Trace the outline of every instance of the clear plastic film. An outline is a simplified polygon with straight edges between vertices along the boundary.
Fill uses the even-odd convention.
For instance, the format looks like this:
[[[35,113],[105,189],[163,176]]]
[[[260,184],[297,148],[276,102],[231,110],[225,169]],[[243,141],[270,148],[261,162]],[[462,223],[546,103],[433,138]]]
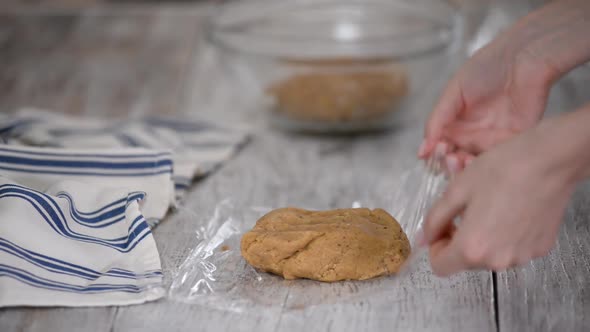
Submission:
[[[285,280],[281,277],[258,271],[246,263],[240,253],[240,240],[242,235],[253,227],[259,218],[276,207],[263,207],[241,206],[238,202],[227,199],[218,203],[210,215],[202,218],[196,238],[196,246],[180,266],[170,282],[169,295],[171,299],[183,302],[239,312],[260,309],[261,307],[278,306],[288,310],[294,310],[316,305],[363,300],[372,295],[379,294],[411,277],[417,267],[427,265],[423,250],[417,244],[425,215],[431,203],[442,192],[445,182],[438,161],[433,159],[425,163],[421,162],[402,174],[397,187],[393,189],[393,201],[389,212],[400,222],[410,241],[412,248],[412,252],[399,274],[360,281],[347,281],[331,283],[300,279],[296,280]],[[187,214],[187,218],[200,218],[197,214],[186,208],[180,208],[178,213]],[[352,202],[351,207],[362,207],[364,202]]]
[[[413,271],[418,265],[424,251],[425,247],[420,245],[421,238],[423,237],[423,222],[430,207],[443,191],[446,184],[446,179],[444,175],[440,156],[434,155],[424,163],[421,163],[413,169],[404,174],[409,179],[403,179],[401,188],[398,188],[394,197],[394,204],[400,207],[400,211],[394,215],[402,226],[408,237],[412,249],[411,253],[398,274],[399,278],[403,277]]]

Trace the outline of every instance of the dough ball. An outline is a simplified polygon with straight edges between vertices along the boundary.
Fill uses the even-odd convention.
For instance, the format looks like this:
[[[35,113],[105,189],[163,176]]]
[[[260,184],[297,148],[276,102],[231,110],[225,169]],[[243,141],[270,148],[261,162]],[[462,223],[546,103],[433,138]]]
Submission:
[[[350,60],[341,59],[330,61],[290,62],[292,66],[306,68],[305,72],[299,72],[284,80],[275,83],[268,89],[268,93],[274,98],[278,112],[294,119],[318,122],[344,122],[364,120],[373,120],[386,116],[395,110],[402,99],[408,94],[409,84],[408,76],[402,67],[391,62]]]
[[[341,209],[326,211],[311,211],[294,208],[282,208],[270,212],[258,220],[254,228],[241,238],[241,253],[249,264],[261,270],[280,275],[287,279],[305,278],[329,282],[345,280],[362,280],[397,272],[410,253],[409,241],[398,222],[384,210],[360,208],[356,209]]]

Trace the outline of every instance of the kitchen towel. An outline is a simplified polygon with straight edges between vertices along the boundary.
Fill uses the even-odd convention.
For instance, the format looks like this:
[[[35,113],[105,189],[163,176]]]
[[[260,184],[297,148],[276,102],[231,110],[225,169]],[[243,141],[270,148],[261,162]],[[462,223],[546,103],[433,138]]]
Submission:
[[[0,177],[0,306],[81,306],[134,304],[157,299],[164,295],[160,259],[151,231],[140,211],[138,202],[144,198],[145,193],[92,186],[82,182],[66,181],[57,182],[44,192],[33,190],[4,177]]]
[[[32,164],[21,158],[0,159],[0,172],[10,172],[10,178],[34,189],[40,190],[59,178],[97,182],[119,186],[131,183],[131,190],[146,191],[147,198],[142,211],[150,223],[155,223],[164,216],[169,206],[174,206],[176,199],[181,199],[194,179],[205,176],[232,156],[248,140],[247,129],[224,126],[201,120],[165,117],[142,117],[117,121],[100,119],[76,118],[34,109],[24,109],[14,115],[0,115],[0,139],[9,150],[0,151],[0,157],[18,149],[26,154],[35,155],[35,159],[49,159],[41,162],[34,160]],[[55,163],[48,165],[57,154],[63,154],[67,158],[81,156],[86,153],[100,152],[101,164],[61,163],[59,169],[54,169]],[[132,165],[120,165],[115,161],[122,156],[133,156],[127,162],[133,161]],[[117,174],[117,180],[105,180],[104,175],[97,173]],[[172,191],[165,181],[171,169]],[[85,166],[81,171],[78,166]]]
[[[182,196],[193,179],[207,174],[230,157],[248,137],[244,130],[219,126],[206,121],[156,117],[145,117],[120,121],[94,120],[75,118],[34,110],[25,110],[12,115],[0,115],[0,250],[0,306],[77,306],[134,304],[156,299],[164,295],[160,260],[151,229]]]

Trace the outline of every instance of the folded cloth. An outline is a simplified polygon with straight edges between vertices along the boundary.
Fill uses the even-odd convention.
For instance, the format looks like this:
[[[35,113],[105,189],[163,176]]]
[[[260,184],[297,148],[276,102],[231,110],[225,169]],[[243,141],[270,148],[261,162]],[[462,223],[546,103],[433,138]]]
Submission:
[[[0,174],[30,188],[43,191],[60,181],[66,180],[83,182],[92,187],[99,186],[105,188],[125,189],[129,192],[138,191],[146,193],[146,198],[142,202],[142,213],[150,220],[158,220],[164,217],[170,206],[174,201],[174,192],[172,180],[173,166],[172,156],[170,152],[154,151],[141,148],[129,148],[106,150],[91,149],[87,150],[76,149],[46,148],[0,145]]]
[[[169,151],[173,166],[172,177],[176,199],[181,199],[194,179],[206,175],[232,156],[247,140],[247,132],[243,129],[226,127],[201,120],[160,117],[144,117],[119,121],[79,118],[71,117],[34,109],[24,109],[13,115],[0,117],[0,140],[16,149],[15,145],[60,148],[59,151],[67,150],[74,154],[84,151],[88,154],[97,154],[104,158],[105,150],[112,151],[119,150],[123,155],[140,156],[143,163],[153,162],[151,173],[158,167],[165,168],[167,163],[165,153]],[[162,218],[167,209],[164,205],[175,205],[175,198],[172,194],[167,201],[162,197],[168,194],[167,186],[145,186],[132,189],[144,191],[148,195],[142,212],[152,225]],[[116,173],[135,176],[138,184],[144,180],[138,176],[145,175],[144,171],[138,172],[138,168],[133,167],[123,172]],[[85,176],[83,180],[87,182],[88,174],[69,173],[62,170],[60,174],[76,180],[78,176]],[[110,164],[111,159],[98,167],[101,172],[114,173]],[[31,177],[31,172],[14,179],[43,191],[43,187],[37,187],[21,179]],[[0,158],[0,169],[12,166],[3,165]],[[96,181],[105,181],[95,173]],[[95,165],[88,165],[89,170],[96,169]],[[125,183],[118,177],[116,183]],[[146,149],[152,154],[150,158]],[[46,171],[50,166],[42,169]],[[58,152],[52,149],[53,154]]]
[[[44,193],[30,189],[4,177],[0,177],[0,306],[34,305],[39,306],[77,306],[134,304],[157,299],[164,295],[161,266],[156,246],[149,227],[140,212],[138,201],[144,198],[145,193],[110,188],[106,189],[80,182],[66,181],[57,182]]]
[[[204,176],[231,156],[247,138],[245,131],[216,125],[205,121],[155,117],[145,117],[120,121],[78,119],[34,110],[25,110],[12,115],[0,115],[0,306],[32,305],[37,306],[75,306],[135,304],[163,297],[161,264],[150,226],[154,226],[178,200],[196,177]]]

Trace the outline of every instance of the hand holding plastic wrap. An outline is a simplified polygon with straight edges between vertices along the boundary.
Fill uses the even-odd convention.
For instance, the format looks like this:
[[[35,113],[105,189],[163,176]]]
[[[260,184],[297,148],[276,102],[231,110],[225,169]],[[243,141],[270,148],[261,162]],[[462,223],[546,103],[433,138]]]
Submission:
[[[179,268],[170,285],[169,295],[172,299],[184,302],[205,305],[227,310],[244,311],[269,306],[280,306],[286,309],[300,309],[308,306],[347,301],[357,301],[383,292],[392,287],[408,281],[416,268],[427,266],[422,249],[418,247],[417,240],[422,228],[423,218],[432,202],[441,192],[445,183],[439,164],[436,160],[431,160],[426,163],[420,162],[414,167],[403,174],[393,192],[393,201],[389,212],[400,222],[410,241],[412,248],[412,253],[399,274],[360,281],[351,281],[328,283],[309,280],[286,280],[277,276],[257,271],[242,258],[240,250],[240,240],[242,235],[253,227],[254,223],[263,215],[277,207],[263,207],[243,206],[229,199],[219,202],[212,214],[201,223],[202,227],[197,233],[197,245]],[[190,218],[199,218],[196,213],[184,208],[178,211]],[[351,207],[361,207],[363,202],[352,202]],[[309,210],[314,207],[301,207]]]

